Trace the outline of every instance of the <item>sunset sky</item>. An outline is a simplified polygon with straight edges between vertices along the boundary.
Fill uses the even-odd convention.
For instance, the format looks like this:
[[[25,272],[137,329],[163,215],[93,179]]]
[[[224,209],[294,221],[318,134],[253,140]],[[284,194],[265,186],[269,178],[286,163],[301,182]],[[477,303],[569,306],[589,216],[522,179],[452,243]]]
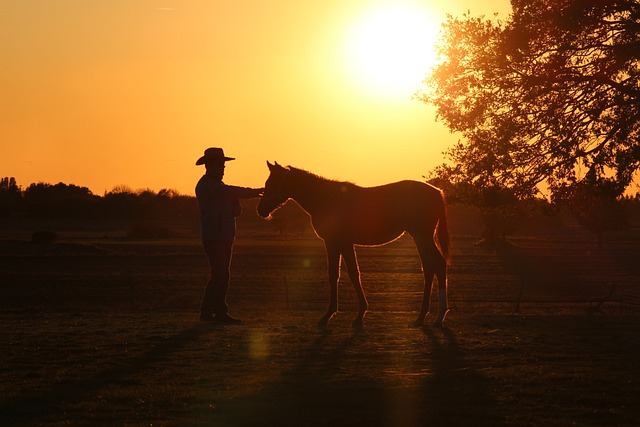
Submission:
[[[302,1],[270,0],[0,0],[0,177],[13,176],[23,188],[34,182],[80,184],[100,195],[116,186],[157,190],[167,187],[189,195],[205,169],[194,164],[205,148],[218,145],[237,160],[228,164],[225,183],[260,188],[268,175],[265,160],[289,164],[329,177],[368,186],[404,179],[419,179],[443,160],[442,151],[460,138],[435,121],[434,109],[410,98],[435,58],[432,45],[446,13],[460,16],[469,9],[473,15],[508,17],[509,0],[388,1],[342,0]]]

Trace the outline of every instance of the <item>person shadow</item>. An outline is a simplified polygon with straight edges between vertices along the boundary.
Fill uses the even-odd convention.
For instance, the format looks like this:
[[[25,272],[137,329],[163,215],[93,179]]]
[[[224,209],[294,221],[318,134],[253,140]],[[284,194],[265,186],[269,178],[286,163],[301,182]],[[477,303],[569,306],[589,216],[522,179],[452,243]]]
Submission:
[[[139,356],[110,368],[106,369],[86,378],[58,382],[51,387],[32,394],[21,396],[0,406],[0,414],[4,425],[25,424],[38,424],[40,420],[53,416],[60,411],[63,404],[83,400],[98,393],[109,386],[142,374],[152,369],[172,354],[222,327],[210,324],[200,323],[168,337]]]

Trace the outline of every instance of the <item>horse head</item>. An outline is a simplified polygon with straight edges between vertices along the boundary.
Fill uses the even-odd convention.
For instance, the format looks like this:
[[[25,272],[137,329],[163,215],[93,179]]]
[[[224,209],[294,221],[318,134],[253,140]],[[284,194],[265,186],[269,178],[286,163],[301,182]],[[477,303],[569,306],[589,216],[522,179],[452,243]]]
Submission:
[[[273,164],[267,161],[267,165],[269,169],[270,174],[265,183],[263,196],[260,201],[257,208],[257,213],[264,218],[269,218],[271,214],[285,203],[288,199],[288,197],[282,193],[284,183],[289,169],[282,166],[276,162]]]

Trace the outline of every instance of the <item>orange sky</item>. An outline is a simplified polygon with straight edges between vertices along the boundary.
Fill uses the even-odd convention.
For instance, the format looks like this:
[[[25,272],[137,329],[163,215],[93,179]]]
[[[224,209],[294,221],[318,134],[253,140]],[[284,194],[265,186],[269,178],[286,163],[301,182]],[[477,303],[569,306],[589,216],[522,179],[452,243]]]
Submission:
[[[267,175],[266,160],[294,165],[333,179],[347,180],[366,186],[404,179],[419,179],[443,159],[442,152],[459,138],[435,120],[432,108],[410,99],[414,89],[371,82],[366,65],[350,42],[356,37],[372,38],[365,30],[368,16],[385,5],[403,6],[431,28],[437,27],[447,14],[460,15],[468,9],[474,14],[508,16],[509,0],[400,1],[328,0],[313,2],[286,0],[238,0],[234,1],[186,0],[0,0],[0,142],[0,177],[14,176],[23,188],[33,182],[62,182],[86,186],[99,195],[119,185],[157,190],[168,187],[189,195],[204,169],[193,164],[207,146],[223,146],[227,154],[239,158],[228,165],[225,182],[236,185],[262,186]],[[414,52],[417,58],[433,56],[428,45]],[[376,46],[376,53],[389,52]]]

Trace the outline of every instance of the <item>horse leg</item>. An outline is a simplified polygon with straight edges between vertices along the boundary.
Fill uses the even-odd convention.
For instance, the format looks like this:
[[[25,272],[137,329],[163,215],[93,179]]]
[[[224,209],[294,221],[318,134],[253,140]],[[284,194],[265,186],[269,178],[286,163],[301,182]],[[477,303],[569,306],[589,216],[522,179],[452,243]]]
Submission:
[[[443,327],[443,322],[445,317],[449,311],[448,306],[448,292],[447,269],[447,263],[445,259],[438,250],[438,255],[436,265],[436,273],[435,273],[438,283],[438,296],[439,308],[438,315],[433,325],[437,327]]]
[[[340,265],[340,252],[338,246],[328,242],[325,242],[325,246],[327,258],[327,266],[330,290],[330,296],[329,305],[326,313],[319,322],[319,327],[326,328],[330,319],[334,316],[338,308],[338,284]]]
[[[430,310],[431,294],[434,274],[438,280],[439,298],[438,296],[439,308],[438,315],[434,325],[438,327],[442,326],[444,318],[448,311],[447,292],[446,269],[446,261],[438,249],[431,237],[424,240],[418,240],[414,238],[420,256],[424,277],[424,286],[423,297],[420,312],[414,324],[415,326],[419,327],[423,326],[425,318]]]
[[[368,303],[361,284],[360,275],[355,249],[353,245],[345,245],[342,249],[342,256],[345,262],[350,279],[356,291],[359,304],[359,310],[357,315],[353,322],[353,328],[363,328],[363,319],[368,308]]]
[[[431,295],[434,273],[433,271],[428,271],[423,264],[424,282],[424,287],[422,301],[420,310],[419,314],[414,323],[414,326],[419,327],[423,327],[426,316],[429,314],[430,310]]]

